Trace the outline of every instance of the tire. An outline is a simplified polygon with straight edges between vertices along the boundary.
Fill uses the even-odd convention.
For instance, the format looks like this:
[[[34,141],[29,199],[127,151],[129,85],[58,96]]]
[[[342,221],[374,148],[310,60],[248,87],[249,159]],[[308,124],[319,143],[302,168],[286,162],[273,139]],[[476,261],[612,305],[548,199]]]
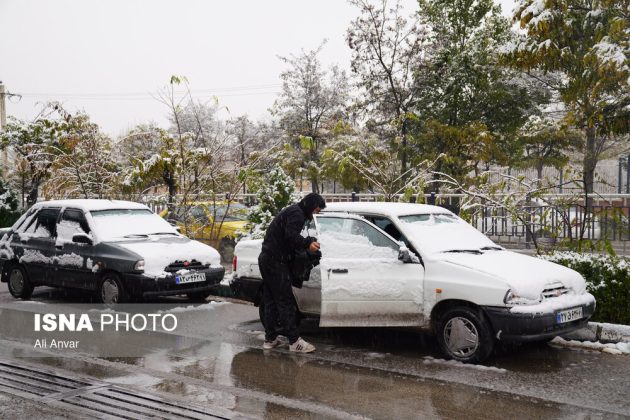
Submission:
[[[234,249],[236,244],[234,240],[226,237],[221,239],[219,246],[219,251],[221,258],[221,262],[226,263],[231,263],[233,259],[234,253]]]
[[[206,302],[206,299],[211,295],[211,291],[205,291],[201,292],[187,293],[187,297],[188,297],[190,301],[197,303],[202,303]]]
[[[98,300],[104,304],[110,304],[123,303],[127,301],[128,297],[119,276],[114,273],[105,273],[99,283],[98,292]]]
[[[12,296],[18,299],[28,300],[31,296],[34,288],[30,282],[27,274],[24,268],[19,265],[14,265],[9,268],[8,273],[7,282],[9,291]]]
[[[469,307],[462,306],[449,309],[440,316],[436,330],[438,343],[442,352],[448,359],[452,359],[466,363],[476,363],[481,362],[488,358],[493,351],[495,342],[490,328],[481,310],[473,309]]]

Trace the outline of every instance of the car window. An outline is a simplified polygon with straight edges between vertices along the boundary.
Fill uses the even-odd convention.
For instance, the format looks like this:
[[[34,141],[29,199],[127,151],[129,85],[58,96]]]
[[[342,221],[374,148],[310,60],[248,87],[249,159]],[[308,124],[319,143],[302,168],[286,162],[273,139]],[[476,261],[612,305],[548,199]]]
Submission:
[[[218,222],[222,220],[226,222],[231,221],[246,221],[247,219],[248,210],[247,207],[239,203],[233,203],[229,205],[229,209],[227,205],[218,205],[216,208],[216,218]],[[209,209],[211,215],[214,213],[212,205]]]
[[[29,224],[23,232],[29,234],[33,237],[46,238],[52,238],[56,237],[56,226],[60,210],[48,208],[49,209],[41,209],[31,220]]]
[[[356,219],[318,216],[317,220],[322,246],[322,252],[329,251],[331,256],[338,258],[397,258],[398,253],[400,246],[364,220]]]
[[[60,239],[71,241],[73,236],[80,233],[86,234],[90,234],[90,229],[86,219],[82,211],[74,209],[66,209],[63,213],[60,221],[57,226],[57,234]]]

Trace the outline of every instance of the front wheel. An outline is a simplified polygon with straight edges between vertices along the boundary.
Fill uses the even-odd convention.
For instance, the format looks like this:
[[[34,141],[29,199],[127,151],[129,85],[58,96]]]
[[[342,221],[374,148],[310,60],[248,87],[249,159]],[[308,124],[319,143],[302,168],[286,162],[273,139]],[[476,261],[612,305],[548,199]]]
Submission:
[[[16,298],[21,299],[28,300],[31,296],[34,289],[29,280],[26,272],[23,267],[16,265],[10,268],[8,278],[8,288],[11,295]]]
[[[481,310],[471,308],[463,306],[449,309],[440,316],[437,326],[437,335],[438,343],[442,351],[447,358],[452,359],[466,363],[475,363],[484,361],[492,353],[494,346],[494,341],[491,330]]]
[[[127,296],[119,276],[113,273],[105,273],[99,283],[98,294],[99,301],[104,304],[111,304],[122,303],[126,301],[126,296]]]

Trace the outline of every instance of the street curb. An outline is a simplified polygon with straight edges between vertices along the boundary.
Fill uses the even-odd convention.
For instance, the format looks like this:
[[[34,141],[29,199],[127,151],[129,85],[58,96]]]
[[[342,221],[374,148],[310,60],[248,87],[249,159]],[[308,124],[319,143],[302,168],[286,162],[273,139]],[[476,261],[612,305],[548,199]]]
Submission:
[[[563,338],[572,340],[585,341],[589,341],[605,343],[609,343],[630,342],[630,326],[624,325],[593,322],[589,322],[587,327],[581,329],[570,333],[562,335]]]

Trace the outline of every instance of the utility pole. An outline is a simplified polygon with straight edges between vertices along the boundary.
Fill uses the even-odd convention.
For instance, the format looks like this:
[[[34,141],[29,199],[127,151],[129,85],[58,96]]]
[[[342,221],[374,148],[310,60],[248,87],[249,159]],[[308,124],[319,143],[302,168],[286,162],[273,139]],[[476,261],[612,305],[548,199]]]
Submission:
[[[6,103],[5,105],[6,97],[5,88],[1,80],[0,83],[0,132],[3,131],[6,124]],[[1,168],[6,169],[8,168],[8,151],[6,148],[2,151],[0,159],[2,164]]]

